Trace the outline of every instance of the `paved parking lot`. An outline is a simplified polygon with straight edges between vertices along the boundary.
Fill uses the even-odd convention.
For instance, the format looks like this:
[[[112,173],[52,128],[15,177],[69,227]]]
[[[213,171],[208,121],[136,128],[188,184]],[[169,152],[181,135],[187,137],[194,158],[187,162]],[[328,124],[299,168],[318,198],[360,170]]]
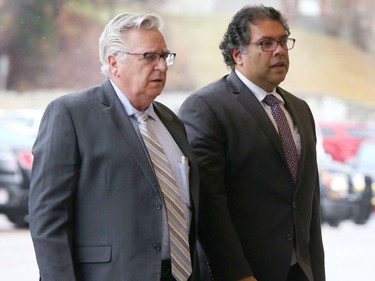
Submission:
[[[38,271],[34,254],[32,243],[28,229],[15,229],[12,224],[8,222],[5,216],[0,215],[0,280],[9,281],[38,281]]]
[[[351,222],[343,222],[338,228],[334,228],[324,225],[323,228],[323,237],[325,245],[326,267],[327,281],[375,281],[375,214],[373,214],[371,220],[365,225],[356,225]]]
[[[323,224],[323,237],[325,244],[326,257],[327,281],[351,281],[355,280],[366,281],[371,281],[375,280],[375,214],[366,225],[356,225],[351,222],[344,222],[337,228],[333,228]],[[13,281],[38,281],[38,273],[31,240],[28,229],[14,229],[4,216],[0,215],[0,280]]]

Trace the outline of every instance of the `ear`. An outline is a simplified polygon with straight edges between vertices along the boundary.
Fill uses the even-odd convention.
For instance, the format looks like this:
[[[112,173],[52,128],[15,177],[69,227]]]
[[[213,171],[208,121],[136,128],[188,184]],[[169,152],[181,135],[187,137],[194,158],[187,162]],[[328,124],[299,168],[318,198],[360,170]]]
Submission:
[[[243,60],[242,53],[237,49],[233,49],[231,52],[233,58],[237,65],[241,65],[243,64]]]
[[[118,76],[118,63],[117,58],[113,55],[109,55],[108,58],[108,63],[110,70],[110,71],[113,75]]]

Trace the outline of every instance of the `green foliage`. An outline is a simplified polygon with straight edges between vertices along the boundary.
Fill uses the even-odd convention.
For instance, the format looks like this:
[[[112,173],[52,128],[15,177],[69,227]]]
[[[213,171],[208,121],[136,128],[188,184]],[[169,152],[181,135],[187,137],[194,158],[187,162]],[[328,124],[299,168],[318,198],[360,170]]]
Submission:
[[[10,89],[22,87],[29,80],[34,80],[36,83],[39,79],[38,74],[42,71],[47,59],[52,56],[55,48],[56,40],[54,24],[54,19],[57,15],[59,5],[62,0],[7,0],[5,4],[5,10],[12,15],[12,20],[8,23],[9,37],[5,47],[10,60],[10,69],[6,87]]]
[[[179,91],[196,89],[228,73],[218,47],[232,14],[188,15],[174,15],[163,12],[160,3],[165,0],[153,1],[103,0],[0,0],[0,55],[5,54],[10,58],[10,69],[6,88],[16,90],[43,88],[78,88],[100,82],[103,77],[99,72],[97,44],[100,33],[106,22],[118,12],[154,12],[160,15],[165,23],[163,32],[169,48],[177,53],[177,60],[168,73],[167,90]],[[299,89],[311,87],[315,91],[324,91],[349,95],[356,89],[361,89],[363,85],[368,85],[359,92],[370,92],[374,85],[373,58],[356,50],[353,46],[347,47],[337,40],[332,44],[332,38],[303,31],[298,34],[296,48],[290,53],[292,65],[286,82],[290,88]],[[342,70],[352,76],[341,80]],[[351,66],[340,67],[344,62],[348,62]],[[160,7],[151,6],[150,3],[158,3]],[[355,88],[350,84],[354,80]],[[292,27],[294,36],[295,28]],[[357,70],[354,74],[352,70]]]

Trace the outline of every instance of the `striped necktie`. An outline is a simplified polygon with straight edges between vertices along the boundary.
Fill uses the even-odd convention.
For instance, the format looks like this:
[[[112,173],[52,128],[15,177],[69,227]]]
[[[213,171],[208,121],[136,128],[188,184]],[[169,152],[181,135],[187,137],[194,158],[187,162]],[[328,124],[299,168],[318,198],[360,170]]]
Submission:
[[[270,106],[272,114],[275,120],[277,125],[278,131],[282,144],[285,156],[286,157],[289,169],[293,177],[294,182],[296,182],[298,171],[298,164],[299,158],[296,146],[289,126],[284,112],[278,104],[276,97],[272,94],[268,94],[263,100],[264,103]]]
[[[145,113],[137,113],[135,116],[139,124],[139,129],[149,154],[154,170],[156,176],[158,180],[161,191],[163,195],[167,213],[170,238],[172,274],[177,281],[186,281],[189,277],[192,271],[191,265],[189,244],[188,235],[188,231],[185,218],[183,202],[181,200],[180,192],[177,186],[167,158],[159,142],[153,133],[148,129],[147,120],[149,116]]]

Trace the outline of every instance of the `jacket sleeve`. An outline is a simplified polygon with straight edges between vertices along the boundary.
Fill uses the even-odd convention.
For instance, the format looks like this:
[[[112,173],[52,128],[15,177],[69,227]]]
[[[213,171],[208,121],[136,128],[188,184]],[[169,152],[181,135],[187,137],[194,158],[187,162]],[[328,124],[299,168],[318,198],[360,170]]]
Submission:
[[[312,269],[314,277],[314,280],[320,280],[325,281],[324,252],[322,238],[321,230],[320,211],[320,189],[318,184],[315,190],[313,201],[312,212],[312,216],[310,228],[310,234],[311,240],[309,246],[311,256],[312,264]],[[316,178],[317,178],[316,182],[319,183],[319,177],[317,173]]]
[[[61,280],[72,281],[76,280],[73,263],[71,242],[72,230],[71,209],[73,194],[78,176],[79,161],[74,128],[69,112],[63,104],[55,101],[48,106],[42,119],[38,135],[33,148],[34,160],[32,171],[29,202],[29,217],[30,229],[40,273],[41,280]]]

